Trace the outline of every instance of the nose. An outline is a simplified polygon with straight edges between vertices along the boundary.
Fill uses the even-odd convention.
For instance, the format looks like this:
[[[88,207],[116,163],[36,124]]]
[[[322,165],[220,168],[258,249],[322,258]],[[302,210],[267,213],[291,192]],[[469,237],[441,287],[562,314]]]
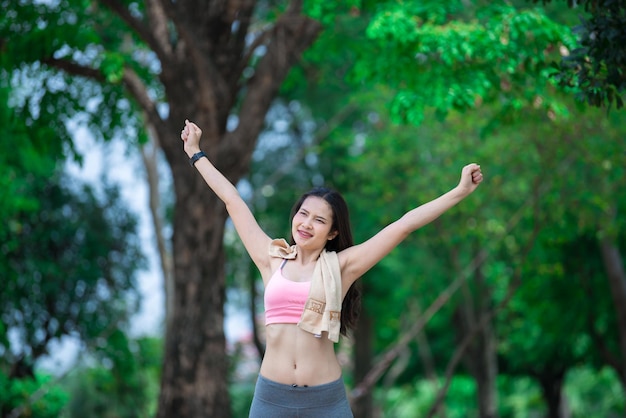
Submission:
[[[304,227],[309,228],[311,227],[311,219],[307,217],[303,220],[302,224]]]

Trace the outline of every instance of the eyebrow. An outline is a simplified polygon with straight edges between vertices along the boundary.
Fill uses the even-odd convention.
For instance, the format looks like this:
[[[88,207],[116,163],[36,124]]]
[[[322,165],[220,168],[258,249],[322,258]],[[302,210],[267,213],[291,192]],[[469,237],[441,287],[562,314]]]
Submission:
[[[319,215],[316,215],[315,217],[316,219],[320,219],[325,221],[328,222],[328,219],[323,216]],[[301,206],[299,210],[300,211],[306,212],[308,214],[311,212],[307,210],[307,209]]]

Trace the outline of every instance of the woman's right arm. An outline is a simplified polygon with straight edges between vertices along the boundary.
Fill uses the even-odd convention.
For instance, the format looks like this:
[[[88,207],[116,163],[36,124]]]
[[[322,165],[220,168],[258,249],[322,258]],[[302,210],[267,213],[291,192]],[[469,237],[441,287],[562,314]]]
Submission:
[[[270,273],[270,264],[269,249],[271,238],[261,229],[249,208],[233,184],[206,158],[201,158],[195,162],[195,166],[209,186],[224,203],[234,225],[246,249],[253,261],[264,276]],[[190,158],[201,150],[199,144],[202,131],[198,126],[186,119],[185,126],[181,133],[181,138],[184,143],[184,150]]]

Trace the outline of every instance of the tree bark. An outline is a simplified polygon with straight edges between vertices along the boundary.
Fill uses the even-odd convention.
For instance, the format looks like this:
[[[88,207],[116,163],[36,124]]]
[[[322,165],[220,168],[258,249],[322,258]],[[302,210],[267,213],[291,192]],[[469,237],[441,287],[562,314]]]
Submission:
[[[619,354],[614,358],[618,359],[614,366],[624,388],[626,388],[626,273],[624,269],[624,262],[618,247],[612,239],[608,237],[603,237],[600,241],[600,246],[602,257],[607,274],[617,321],[617,331],[619,335]]]
[[[475,332],[475,336],[469,345],[463,357],[464,363],[476,382],[477,386],[477,397],[479,409],[479,417],[484,418],[498,418],[497,403],[497,390],[496,386],[497,368],[496,343],[491,321],[486,321],[482,327],[476,333],[478,318],[485,318],[490,311],[491,292],[487,285],[480,265],[475,269],[474,289],[471,288],[468,282],[464,283],[462,289],[462,301],[456,313],[456,324],[460,342],[470,333]],[[454,264],[459,265],[454,256]]]
[[[564,403],[562,401],[562,394],[565,371],[562,370],[557,372],[537,376],[539,382],[541,386],[544,399],[548,407],[548,418],[567,418],[568,415],[564,407]]]
[[[464,363],[468,370],[475,380],[477,385],[477,398],[479,409],[479,416],[482,418],[494,418],[498,417],[497,405],[497,390],[496,386],[497,368],[497,359],[495,351],[495,339],[490,321],[487,321],[476,334],[467,348],[463,357]],[[457,327],[461,340],[476,328],[476,320],[468,322],[467,313],[457,312]],[[488,315],[489,311],[480,310],[479,318]]]
[[[253,343],[258,355],[259,359],[263,359],[265,352],[265,346],[262,340],[261,334],[259,330],[259,325],[256,317],[257,313],[257,299],[258,295],[256,287],[257,280],[256,277],[256,266],[250,261],[248,265],[248,288],[250,296],[250,311],[249,311],[252,330]]]
[[[365,377],[372,366],[373,351],[372,346],[372,321],[365,310],[362,310],[359,319],[357,328],[354,332],[354,369],[353,374],[355,382],[361,382]],[[351,406],[355,417],[364,418],[373,418],[373,398],[370,390],[363,396],[353,399]]]
[[[227,370],[227,359],[223,325],[225,292],[222,237],[226,215],[223,205],[207,189],[196,194],[187,194],[187,200],[176,204],[175,230],[173,247],[175,256],[175,287],[173,300],[175,308],[172,314],[172,325],[167,331],[159,408],[159,416],[189,417],[194,416],[229,416],[230,405],[226,382]]]

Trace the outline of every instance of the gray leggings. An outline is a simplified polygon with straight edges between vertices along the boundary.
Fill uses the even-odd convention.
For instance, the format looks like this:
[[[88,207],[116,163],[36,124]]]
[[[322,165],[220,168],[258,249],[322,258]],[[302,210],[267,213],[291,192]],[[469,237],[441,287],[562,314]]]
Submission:
[[[295,386],[279,383],[265,378],[259,374],[250,411],[249,418],[354,418],[347,399],[344,383],[342,378],[330,383],[314,386]]]

